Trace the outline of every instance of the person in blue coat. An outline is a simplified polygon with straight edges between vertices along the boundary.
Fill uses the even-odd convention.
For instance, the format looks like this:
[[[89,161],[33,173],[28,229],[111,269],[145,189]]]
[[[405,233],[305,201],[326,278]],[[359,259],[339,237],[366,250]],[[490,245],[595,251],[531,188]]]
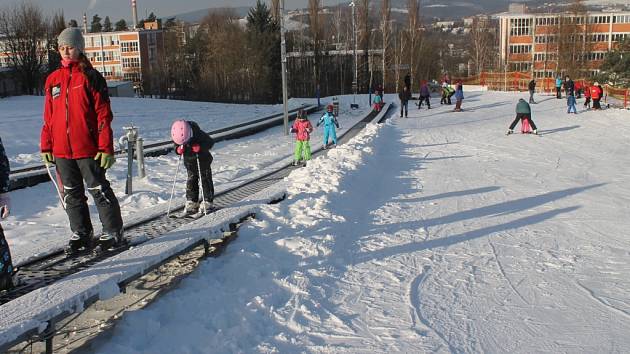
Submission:
[[[572,112],[575,114],[577,114],[576,103],[576,99],[572,92],[570,92],[567,97],[567,104],[568,108],[567,112],[568,114]]]
[[[10,209],[9,184],[10,166],[1,139],[0,141],[0,218],[5,219],[9,214]],[[5,238],[3,229],[0,226],[0,291],[12,288],[14,283],[13,280],[15,272],[15,269],[13,268],[11,256],[8,244]]]
[[[458,112],[462,111],[461,106],[464,98],[463,89],[463,84],[460,79],[457,83],[455,93],[456,105],[455,109],[452,111]]]
[[[319,120],[317,124],[318,128],[323,122],[324,126],[324,135],[323,139],[324,149],[328,148],[328,141],[330,136],[332,143],[336,148],[337,142],[336,130],[335,127],[339,129],[339,124],[336,118],[333,113],[333,105],[329,104],[326,109],[327,111]]]
[[[560,75],[559,74],[556,78],[555,84],[556,88],[556,95],[557,99],[561,99],[561,89],[563,82],[563,81]]]

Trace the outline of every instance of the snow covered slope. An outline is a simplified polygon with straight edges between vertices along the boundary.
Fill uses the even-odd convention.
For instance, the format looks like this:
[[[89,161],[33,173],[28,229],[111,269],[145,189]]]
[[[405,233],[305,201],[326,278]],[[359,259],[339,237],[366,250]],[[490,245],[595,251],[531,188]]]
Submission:
[[[412,109],[409,119],[395,118],[383,126],[372,125],[350,143],[288,176],[290,198],[282,203],[263,207],[256,220],[241,227],[238,238],[220,258],[208,260],[176,289],[147,308],[125,316],[109,337],[99,340],[89,351],[134,353],[203,352],[287,352],[463,352],[467,353],[598,352],[628,353],[630,349],[630,241],[628,234],[630,158],[627,152],[630,135],[630,112],[617,110],[567,115],[565,101],[543,96],[534,107],[534,119],[544,136],[519,135],[505,136],[517,100],[523,93],[467,93],[463,113],[450,112],[451,107],[436,107],[431,111]]]

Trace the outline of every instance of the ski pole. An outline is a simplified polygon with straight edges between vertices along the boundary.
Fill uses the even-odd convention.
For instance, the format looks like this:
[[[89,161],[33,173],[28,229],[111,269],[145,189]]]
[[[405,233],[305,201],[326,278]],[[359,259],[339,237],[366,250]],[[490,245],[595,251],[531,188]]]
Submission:
[[[174,191],[177,180],[178,173],[180,166],[182,158],[182,155],[179,155],[176,171],[174,178],[172,189],[169,201],[167,213],[167,217],[171,216],[170,215],[170,212],[172,200],[174,195]]]
[[[198,153],[195,153],[196,157],[198,170],[199,179],[199,183],[201,191],[202,199],[202,203],[204,214],[205,215],[207,215],[206,205],[205,201],[205,197],[203,187],[202,175],[201,172],[199,158]]]
[[[50,167],[48,163],[44,164],[46,165],[47,172],[56,190],[56,191],[61,203],[64,210],[66,209],[65,203],[62,196],[60,191],[59,186],[56,181],[56,178],[54,178],[50,170]]]

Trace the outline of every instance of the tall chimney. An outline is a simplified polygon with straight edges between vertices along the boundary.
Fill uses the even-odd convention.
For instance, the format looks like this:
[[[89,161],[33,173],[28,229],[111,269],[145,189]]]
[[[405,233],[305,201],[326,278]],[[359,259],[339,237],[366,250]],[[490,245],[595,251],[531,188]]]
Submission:
[[[87,19],[87,15],[85,12],[83,15],[83,23],[84,33],[88,33],[88,26]]]
[[[133,27],[135,30],[138,26],[137,7],[136,0],[131,0],[132,10],[133,23]]]

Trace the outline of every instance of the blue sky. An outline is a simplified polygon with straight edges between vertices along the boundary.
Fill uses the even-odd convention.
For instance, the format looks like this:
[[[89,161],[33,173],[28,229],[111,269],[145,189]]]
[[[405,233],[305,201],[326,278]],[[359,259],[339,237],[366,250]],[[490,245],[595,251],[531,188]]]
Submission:
[[[110,16],[113,22],[123,18],[127,20],[131,19],[130,0],[30,0],[34,3],[40,6],[46,13],[51,14],[56,10],[63,10],[66,19],[75,19],[80,22],[83,13],[87,12],[89,22],[94,14],[98,14],[101,17]],[[138,8],[139,18],[143,18],[148,13],[153,12],[159,17],[166,17],[177,14],[213,7],[230,7],[253,6],[256,0],[142,0],[137,0]],[[301,7],[306,7],[307,0],[285,0],[285,5],[288,9]],[[18,0],[0,0],[0,7],[2,7],[16,3]],[[342,1],[337,0],[322,0],[325,5],[332,5]]]

